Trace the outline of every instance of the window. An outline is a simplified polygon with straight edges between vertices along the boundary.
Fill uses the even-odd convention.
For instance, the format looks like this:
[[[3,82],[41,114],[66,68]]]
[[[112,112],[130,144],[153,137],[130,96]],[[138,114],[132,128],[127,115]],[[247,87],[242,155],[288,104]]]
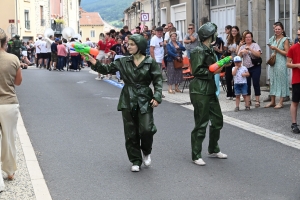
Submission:
[[[44,13],[44,11],[43,6],[40,6],[40,13],[41,25],[40,23],[41,26],[45,26]]]
[[[235,4],[235,0],[211,0],[211,6],[221,6],[229,4]]]
[[[29,15],[29,10],[25,10],[24,15],[25,13],[25,18],[24,16],[25,22],[25,29],[30,30],[30,26]]]
[[[94,38],[95,36],[95,30],[91,30],[90,35],[91,38]]]

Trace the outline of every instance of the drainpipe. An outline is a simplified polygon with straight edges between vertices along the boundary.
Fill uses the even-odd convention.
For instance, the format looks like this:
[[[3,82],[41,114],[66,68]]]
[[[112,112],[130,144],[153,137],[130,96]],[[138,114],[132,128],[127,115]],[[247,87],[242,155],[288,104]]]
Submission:
[[[195,23],[195,10],[194,10],[195,9],[195,0],[192,0],[191,8],[192,8],[192,15],[193,17],[192,17],[192,23],[194,23],[196,25],[196,23]],[[197,28],[195,27],[195,28]],[[198,30],[196,29],[196,30]]]
[[[299,23],[300,21],[300,0],[298,2],[298,17],[297,18]]]
[[[17,35],[19,31],[18,26],[18,0],[16,0],[16,25],[17,33],[16,33]]]
[[[155,26],[155,13],[154,0],[151,0],[151,9],[152,23],[152,27]]]

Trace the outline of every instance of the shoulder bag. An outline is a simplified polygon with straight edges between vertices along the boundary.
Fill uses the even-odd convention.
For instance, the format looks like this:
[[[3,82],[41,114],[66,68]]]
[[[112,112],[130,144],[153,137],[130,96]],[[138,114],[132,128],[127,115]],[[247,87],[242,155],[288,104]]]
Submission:
[[[175,59],[173,60],[174,68],[179,69],[177,68],[182,68],[183,66],[183,60],[181,59],[177,60],[179,59]]]
[[[276,61],[276,50],[270,57],[268,61],[265,63],[271,66],[274,66]],[[282,38],[281,38],[278,43],[277,45],[277,49],[279,45]]]

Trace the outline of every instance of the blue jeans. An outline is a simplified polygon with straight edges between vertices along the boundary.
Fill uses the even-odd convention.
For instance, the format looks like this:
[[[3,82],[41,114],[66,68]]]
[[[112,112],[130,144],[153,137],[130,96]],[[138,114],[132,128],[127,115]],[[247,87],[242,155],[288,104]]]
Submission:
[[[63,70],[64,63],[65,57],[63,56],[58,56],[58,60],[57,69],[59,70]]]
[[[248,76],[247,79],[248,91],[247,91],[249,96],[250,94],[251,96],[251,80],[253,81],[253,85],[255,93],[255,96],[259,96],[261,95],[260,86],[261,67],[261,65],[257,65],[259,66],[255,66],[248,68],[248,70],[250,74],[249,78]]]
[[[220,74],[218,73],[219,74],[215,74],[214,77],[217,90],[216,91],[216,96],[219,97],[220,91]]]
[[[72,65],[71,69],[77,70],[78,68],[79,61],[78,56],[71,56],[71,61]]]
[[[187,54],[187,57],[190,59],[191,50],[186,50]]]
[[[247,83],[235,83],[234,85],[235,95],[237,96],[242,95],[244,95],[242,96],[247,95],[247,91],[248,87],[247,88]]]

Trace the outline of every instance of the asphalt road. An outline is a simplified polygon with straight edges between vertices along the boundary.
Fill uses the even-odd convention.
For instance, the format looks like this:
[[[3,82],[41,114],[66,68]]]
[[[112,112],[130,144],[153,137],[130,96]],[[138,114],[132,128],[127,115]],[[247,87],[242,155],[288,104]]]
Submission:
[[[300,176],[299,169],[300,157],[299,150],[289,147],[231,125],[225,124],[221,136],[220,145],[222,152],[228,154],[228,159],[224,160],[209,158],[205,155],[208,143],[206,139],[203,145],[203,158],[207,166],[198,166],[192,163],[191,156],[190,133],[194,127],[193,115],[192,111],[175,104],[164,102],[155,110],[154,115],[158,131],[154,137],[154,142],[152,156],[152,166],[148,168],[143,167],[139,173],[130,172],[131,164],[128,160],[125,150],[123,128],[121,113],[117,111],[117,106],[120,89],[105,82],[95,80],[95,75],[88,73],[88,68],[78,72],[51,72],[40,69],[23,70],[23,83],[17,90],[22,117],[36,153],[51,195],[54,200],[149,199],[196,199],[229,200],[248,199],[293,200],[300,199]]]

